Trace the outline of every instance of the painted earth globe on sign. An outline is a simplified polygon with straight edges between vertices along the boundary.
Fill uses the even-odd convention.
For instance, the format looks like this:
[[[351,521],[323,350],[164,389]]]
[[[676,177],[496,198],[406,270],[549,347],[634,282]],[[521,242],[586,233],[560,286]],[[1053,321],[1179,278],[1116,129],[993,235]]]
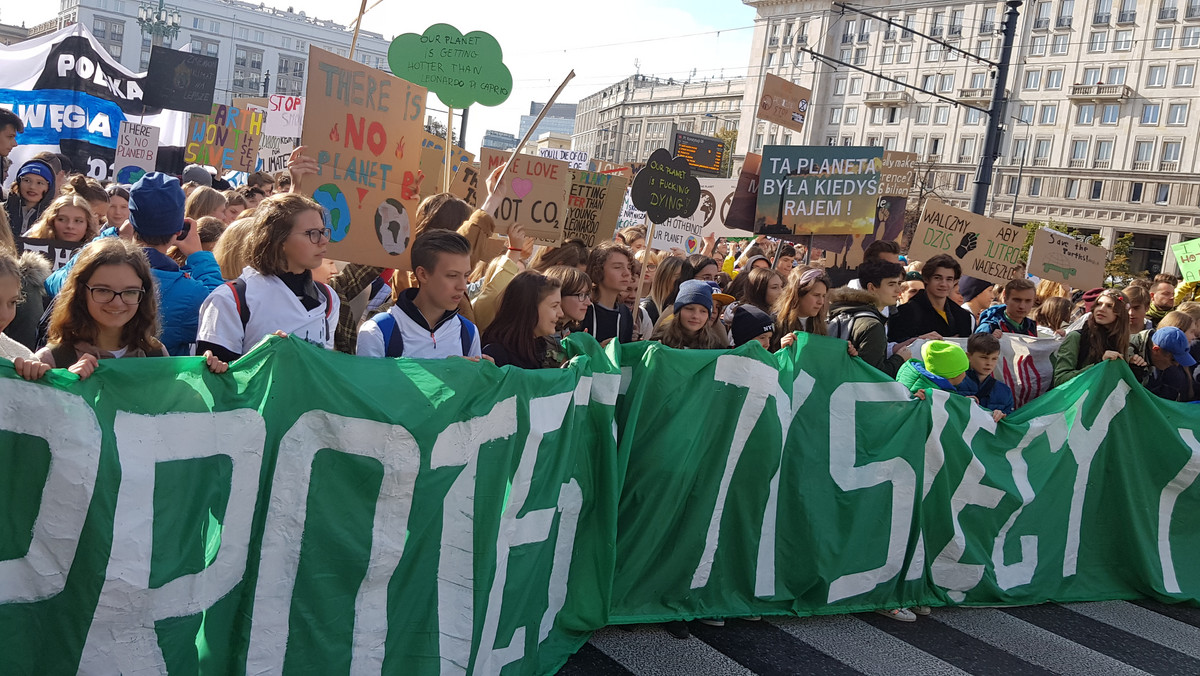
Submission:
[[[135,183],[143,177],[147,173],[145,169],[135,166],[125,166],[117,174],[116,179],[116,183],[128,185]]]
[[[377,236],[385,251],[392,255],[399,255],[407,248],[410,237],[410,221],[404,205],[398,199],[390,198],[380,204],[375,215],[375,228]]]
[[[343,240],[347,236],[350,225],[350,210],[347,198],[340,188],[334,184],[324,184],[317,188],[313,195],[313,199],[323,208],[325,226],[331,229],[331,241],[337,242]]]

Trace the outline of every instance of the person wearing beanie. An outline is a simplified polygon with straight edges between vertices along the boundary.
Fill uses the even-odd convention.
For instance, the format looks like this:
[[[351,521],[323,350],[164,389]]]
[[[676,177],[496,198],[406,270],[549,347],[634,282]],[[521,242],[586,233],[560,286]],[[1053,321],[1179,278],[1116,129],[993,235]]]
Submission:
[[[957,387],[965,378],[970,365],[966,352],[957,344],[946,341],[933,340],[925,343],[921,349],[921,359],[912,359],[905,363],[897,374],[897,381],[906,387],[920,398],[924,398],[924,391],[930,389],[938,389],[949,392],[958,393]]]
[[[57,195],[56,188],[55,171],[48,162],[38,159],[33,159],[24,163],[17,171],[13,186],[5,203],[5,210],[18,252],[22,250],[20,243],[20,236],[34,224]]]
[[[683,281],[679,288],[674,305],[674,313],[662,320],[650,338],[667,346],[680,349],[714,349],[728,346],[710,327],[713,310],[712,287],[705,281],[695,279]]]
[[[191,164],[184,168],[182,175],[182,183],[195,183],[199,186],[206,187],[212,187],[213,181],[213,177],[205,167],[197,164]]]
[[[1133,335],[1130,340],[1130,347],[1134,354],[1129,360],[1135,378],[1151,393],[1166,400],[1187,402],[1196,400],[1193,382],[1189,369],[1197,364],[1190,352],[1190,344],[1186,332],[1175,326],[1168,326],[1153,330],[1145,330]]]
[[[766,312],[752,305],[741,305],[734,309],[731,327],[731,334],[735,348],[755,340],[766,349],[770,348],[774,330],[774,321]]]
[[[958,283],[958,289],[963,299],[963,303],[959,306],[971,313],[974,320],[978,321],[982,313],[992,307],[996,297],[994,285],[989,281],[967,276],[963,276]]]

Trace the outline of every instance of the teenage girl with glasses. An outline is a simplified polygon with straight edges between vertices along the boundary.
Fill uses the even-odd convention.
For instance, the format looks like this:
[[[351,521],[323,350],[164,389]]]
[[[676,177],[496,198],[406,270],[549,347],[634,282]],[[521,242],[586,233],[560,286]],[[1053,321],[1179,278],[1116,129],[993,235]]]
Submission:
[[[297,193],[288,193],[267,198],[258,207],[245,244],[248,264],[239,277],[214,291],[201,307],[197,351],[209,350],[225,361],[237,359],[268,335],[280,333],[296,337],[332,350],[340,305],[339,297],[330,287],[313,279],[313,271],[322,265],[331,233],[324,223],[321,207],[313,200]]]

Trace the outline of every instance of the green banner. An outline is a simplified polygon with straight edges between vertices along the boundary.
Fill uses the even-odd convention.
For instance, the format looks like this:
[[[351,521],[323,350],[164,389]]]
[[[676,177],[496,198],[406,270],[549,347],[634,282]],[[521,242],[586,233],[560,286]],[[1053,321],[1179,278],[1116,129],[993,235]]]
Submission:
[[[272,339],[217,377],[196,358],[106,361],[86,382],[58,370],[31,384],[0,365],[0,628],[8,647],[0,661],[4,673],[215,673],[550,674],[604,624],[713,616],[838,613],[903,604],[1008,604],[1149,597],[1167,601],[1200,601],[1200,452],[1198,408],[1156,400],[1135,383],[1124,364],[1106,363],[1027,405],[998,425],[967,399],[936,392],[922,402],[846,353],[843,342],[801,334],[796,346],[771,356],[754,343],[734,351],[678,351],[647,343],[601,349],[586,335],[568,342],[575,357],[566,370],[523,371],[461,361],[369,360],[321,350],[300,341]]]

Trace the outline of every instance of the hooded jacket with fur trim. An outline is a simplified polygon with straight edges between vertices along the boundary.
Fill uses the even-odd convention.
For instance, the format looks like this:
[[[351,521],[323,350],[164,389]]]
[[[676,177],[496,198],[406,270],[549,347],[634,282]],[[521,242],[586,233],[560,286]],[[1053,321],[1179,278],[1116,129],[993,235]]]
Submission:
[[[875,295],[865,291],[843,287],[834,290],[829,297],[829,321],[833,322],[840,315],[847,314],[851,317],[862,315],[852,320],[849,341],[856,349],[860,358],[889,377],[894,379],[905,361],[904,357],[895,354],[888,356],[888,341],[885,327],[886,319],[875,304]]]

